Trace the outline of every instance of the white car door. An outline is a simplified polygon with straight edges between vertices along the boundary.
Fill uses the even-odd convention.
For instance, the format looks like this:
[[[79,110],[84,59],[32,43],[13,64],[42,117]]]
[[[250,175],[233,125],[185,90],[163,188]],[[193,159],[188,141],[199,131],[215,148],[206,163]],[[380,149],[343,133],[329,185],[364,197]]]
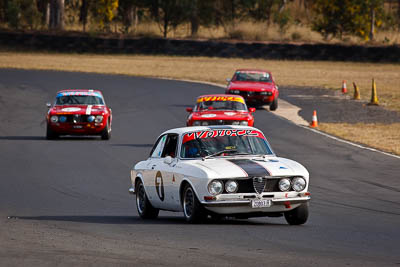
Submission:
[[[160,168],[162,166],[163,160],[162,155],[167,137],[166,133],[165,135],[160,136],[155,145],[150,155],[150,158],[147,160],[146,171],[143,172],[145,189],[149,200],[153,207],[158,208],[162,208],[162,196],[164,193],[159,189],[163,188],[162,183],[162,174]]]

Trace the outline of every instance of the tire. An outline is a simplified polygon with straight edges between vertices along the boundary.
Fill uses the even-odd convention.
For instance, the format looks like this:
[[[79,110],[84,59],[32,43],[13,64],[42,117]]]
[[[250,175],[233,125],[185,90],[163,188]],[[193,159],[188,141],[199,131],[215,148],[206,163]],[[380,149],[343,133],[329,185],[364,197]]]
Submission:
[[[284,213],[285,218],[289,225],[299,225],[303,224],[307,221],[309,213],[308,210],[308,203],[304,203],[306,204],[302,204],[297,208],[292,210]]]
[[[199,201],[194,191],[191,186],[187,184],[184,189],[183,194],[183,202],[182,200],[183,209],[185,220],[189,223],[199,223],[205,220],[207,215],[202,205]]]
[[[46,139],[49,140],[53,140],[58,138],[58,136],[52,129],[51,131],[51,127],[47,124],[46,131]]]
[[[102,132],[101,135],[101,139],[104,140],[109,140],[111,137],[111,127],[109,121],[107,121],[107,125],[106,126]]]
[[[139,216],[143,219],[153,219],[157,218],[159,213],[159,209],[154,208],[151,204],[148,199],[142,182],[138,181],[136,184],[136,205]]]
[[[278,107],[278,98],[274,98],[274,99],[270,105],[270,111],[275,111]]]

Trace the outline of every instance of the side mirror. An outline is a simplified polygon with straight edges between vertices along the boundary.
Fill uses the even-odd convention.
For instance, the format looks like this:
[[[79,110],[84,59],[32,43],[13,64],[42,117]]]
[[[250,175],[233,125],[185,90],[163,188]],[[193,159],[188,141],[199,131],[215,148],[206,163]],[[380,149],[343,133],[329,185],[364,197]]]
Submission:
[[[226,80],[228,83],[232,81],[230,80],[232,79],[228,78]]]
[[[51,108],[52,104],[51,106],[51,103],[47,102],[49,103],[46,103],[47,108]]]
[[[193,112],[193,108],[188,107],[187,109],[186,107],[186,111],[190,113]]]
[[[164,163],[169,165],[170,164],[171,164],[173,160],[171,156],[166,156],[164,160]]]
[[[250,113],[254,113],[256,110],[256,108],[252,107],[250,107],[249,110]]]

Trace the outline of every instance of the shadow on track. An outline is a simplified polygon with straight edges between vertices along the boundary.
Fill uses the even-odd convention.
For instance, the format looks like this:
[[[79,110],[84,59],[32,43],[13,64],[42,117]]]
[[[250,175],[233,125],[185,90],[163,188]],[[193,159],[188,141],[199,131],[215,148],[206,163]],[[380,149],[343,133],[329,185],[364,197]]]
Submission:
[[[107,224],[137,224],[156,225],[165,224],[178,225],[183,224],[188,225],[183,217],[170,217],[166,216],[160,217],[156,219],[148,219],[144,220],[137,216],[8,216],[9,219],[31,220],[40,221],[52,221],[75,222],[84,223]],[[232,218],[225,218],[227,219],[216,220],[208,219],[202,224],[211,225],[253,225],[255,226],[259,225],[282,226],[290,226],[285,223],[274,223],[266,221],[265,222],[249,220],[250,219],[240,220]]]
[[[110,146],[126,146],[131,147],[146,148],[152,148],[153,146],[153,144],[113,144]]]
[[[44,136],[0,136],[0,140],[27,140],[31,141],[40,140],[46,140]]]

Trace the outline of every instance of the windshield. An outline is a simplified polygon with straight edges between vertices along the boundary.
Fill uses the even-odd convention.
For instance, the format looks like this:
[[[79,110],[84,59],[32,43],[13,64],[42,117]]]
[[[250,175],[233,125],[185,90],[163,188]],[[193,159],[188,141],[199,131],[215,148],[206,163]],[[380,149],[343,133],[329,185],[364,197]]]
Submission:
[[[260,82],[272,82],[272,80],[270,74],[266,72],[258,72],[242,71],[244,72],[239,71],[237,72],[236,72],[232,80],[235,81],[241,81]]]
[[[219,156],[244,155],[273,155],[272,151],[262,133],[256,130],[220,129],[222,130],[214,130],[194,132],[185,134],[182,141],[181,154],[181,158],[195,158],[204,157],[212,155]]]
[[[195,106],[195,111],[210,110],[230,110],[247,111],[247,107],[242,97],[233,97],[215,96],[211,96],[209,97],[202,97],[198,98],[196,108]]]
[[[94,92],[62,92],[57,95],[56,100],[56,105],[104,105],[104,102],[102,97],[100,93]]]

